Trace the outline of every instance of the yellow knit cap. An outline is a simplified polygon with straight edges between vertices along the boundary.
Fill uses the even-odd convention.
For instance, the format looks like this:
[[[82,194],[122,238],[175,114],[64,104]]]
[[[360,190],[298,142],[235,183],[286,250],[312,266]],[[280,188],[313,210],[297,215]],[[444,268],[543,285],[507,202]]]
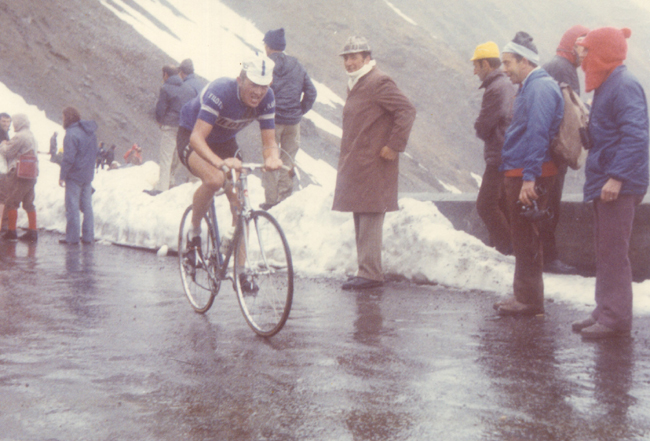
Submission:
[[[490,41],[483,44],[478,45],[475,50],[473,56],[470,61],[482,59],[493,58],[499,58],[500,56],[499,49],[496,43]]]

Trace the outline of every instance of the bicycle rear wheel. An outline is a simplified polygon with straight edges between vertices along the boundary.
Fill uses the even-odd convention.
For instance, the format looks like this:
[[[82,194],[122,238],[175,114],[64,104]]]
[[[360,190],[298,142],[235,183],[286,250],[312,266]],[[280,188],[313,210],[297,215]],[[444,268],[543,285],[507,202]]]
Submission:
[[[287,240],[278,223],[271,215],[263,211],[254,211],[245,221],[238,235],[234,256],[234,282],[240,306],[244,316],[250,327],[259,335],[269,337],[280,331],[288,319],[293,299],[293,269],[291,256]]]
[[[204,313],[210,309],[220,288],[220,281],[215,278],[218,264],[216,254],[216,240],[212,223],[207,215],[203,218],[201,225],[202,249],[200,253],[202,257],[194,256],[194,252],[187,252],[187,234],[191,228],[192,205],[185,210],[180,224],[178,240],[178,252],[180,273],[184,291],[192,307],[196,312]]]

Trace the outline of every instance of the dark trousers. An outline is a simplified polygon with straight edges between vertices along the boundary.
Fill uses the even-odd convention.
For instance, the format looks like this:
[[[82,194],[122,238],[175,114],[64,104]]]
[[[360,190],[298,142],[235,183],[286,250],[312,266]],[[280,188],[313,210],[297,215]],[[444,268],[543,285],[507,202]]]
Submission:
[[[546,264],[558,259],[558,254],[556,244],[555,232],[560,218],[561,202],[563,188],[567,171],[567,166],[559,167],[559,171],[555,178],[554,184],[547,189],[548,197],[548,207],[553,214],[553,218],[540,224],[540,234],[544,255],[544,263]]]
[[[513,248],[515,259],[515,271],[513,285],[514,297],[521,303],[543,308],[544,295],[543,278],[543,251],[539,233],[539,227],[537,223],[531,222],[519,214],[520,210],[517,203],[523,182],[521,177],[505,177],[504,183],[507,205],[509,214]],[[554,176],[537,179],[536,184],[549,189],[553,182]],[[537,200],[538,207],[541,211],[547,207],[548,199],[548,192]]]
[[[630,331],[632,324],[632,273],[628,252],[636,204],[640,203],[641,197],[634,195],[618,196],[615,201],[605,202],[598,200],[594,202],[595,221],[594,228],[596,263],[597,267],[595,293],[596,307],[592,315],[598,322],[612,329],[619,331]]]
[[[504,182],[503,173],[499,171],[497,165],[486,165],[485,171],[483,175],[481,186],[478,193],[476,205],[477,211],[480,217],[486,226],[490,237],[490,244],[503,254],[510,254],[512,251],[510,227],[508,221],[508,215],[505,201]]]

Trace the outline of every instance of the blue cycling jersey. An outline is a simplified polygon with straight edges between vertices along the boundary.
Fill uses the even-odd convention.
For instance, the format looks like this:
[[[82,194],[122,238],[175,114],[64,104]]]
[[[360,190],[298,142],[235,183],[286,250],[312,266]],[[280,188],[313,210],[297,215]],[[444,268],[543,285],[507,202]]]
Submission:
[[[255,120],[259,120],[261,130],[275,128],[275,99],[272,89],[269,88],[265,96],[256,108],[247,107],[239,98],[239,87],[235,79],[225,78],[220,78],[208,84],[199,95],[188,102],[182,108],[180,118],[180,126],[191,131],[198,118],[213,126],[212,130],[206,139],[208,146],[223,143],[235,137],[237,133]]]

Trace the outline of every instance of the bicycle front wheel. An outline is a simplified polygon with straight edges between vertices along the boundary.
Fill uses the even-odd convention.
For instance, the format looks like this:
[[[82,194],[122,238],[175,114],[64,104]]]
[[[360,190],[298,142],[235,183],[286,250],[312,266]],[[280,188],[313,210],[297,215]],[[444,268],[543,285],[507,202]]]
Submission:
[[[207,215],[201,221],[201,252],[199,256],[193,251],[187,252],[187,236],[191,227],[192,211],[192,205],[185,210],[180,224],[178,240],[178,254],[181,279],[184,291],[192,307],[196,312],[204,313],[210,309],[220,288],[220,282],[216,277],[218,263],[216,255],[216,240],[212,223]]]
[[[280,331],[288,319],[293,299],[293,269],[290,251],[287,240],[278,223],[271,215],[264,211],[254,211],[244,222],[236,239],[234,258],[234,282],[240,306],[244,316],[250,327],[259,335],[269,337]]]

